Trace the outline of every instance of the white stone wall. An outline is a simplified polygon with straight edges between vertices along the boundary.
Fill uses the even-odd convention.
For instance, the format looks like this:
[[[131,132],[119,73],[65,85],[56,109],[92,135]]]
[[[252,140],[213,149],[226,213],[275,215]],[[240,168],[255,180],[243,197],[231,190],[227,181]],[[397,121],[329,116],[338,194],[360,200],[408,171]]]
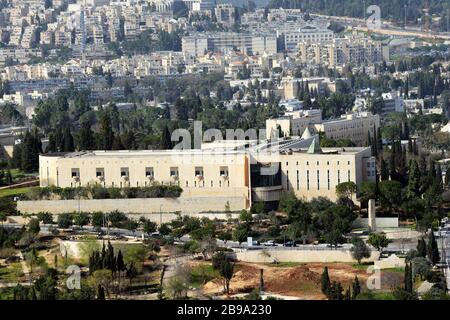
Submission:
[[[236,258],[240,261],[255,263],[271,263],[275,260],[279,262],[292,262],[311,263],[318,262],[322,263],[337,262],[345,262],[354,263],[357,261],[352,258],[351,252],[348,250],[311,250],[289,249],[266,249],[262,250],[248,250],[235,253]],[[363,260],[366,261],[373,261],[377,260],[379,256],[379,252],[372,250],[370,258]]]
[[[16,209],[22,213],[35,214],[42,212],[48,212],[52,214],[57,214],[69,212],[94,212],[98,211],[103,212],[110,212],[116,210],[126,213],[147,214],[180,212],[183,214],[195,214],[209,212],[224,212],[226,203],[229,202],[231,211],[238,211],[247,208],[247,200],[243,197],[195,197],[185,198],[181,197],[179,198],[157,198],[135,199],[106,199],[84,200],[50,200],[28,201],[18,201]]]

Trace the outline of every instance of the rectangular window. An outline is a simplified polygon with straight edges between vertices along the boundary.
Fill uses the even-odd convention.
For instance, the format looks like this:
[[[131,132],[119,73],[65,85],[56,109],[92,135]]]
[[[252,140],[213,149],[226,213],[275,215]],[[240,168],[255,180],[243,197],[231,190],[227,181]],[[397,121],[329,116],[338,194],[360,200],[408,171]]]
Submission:
[[[318,169],[317,172],[317,190],[320,190],[320,173]]]
[[[80,176],[80,172],[78,168],[72,168],[71,171],[71,177],[74,178],[79,178]]]
[[[348,181],[349,183],[351,178],[350,177],[350,170],[348,170]]]
[[[327,170],[327,187],[329,191],[330,189],[330,172],[331,171]]]
[[[309,181],[310,183],[309,178],[309,170],[307,170],[307,190],[311,189],[309,187]]]
[[[127,168],[122,168],[120,169],[121,175],[121,177],[128,177],[129,175],[129,169]]]
[[[297,190],[299,190],[299,181],[300,183],[299,178],[299,172],[298,169],[296,173],[297,175]]]
[[[228,167],[224,166],[222,167],[220,167],[220,176],[223,177],[228,177]]]
[[[178,177],[178,167],[171,167],[170,170],[170,176],[173,177]]]
[[[96,178],[100,178],[104,177],[104,168],[96,168]]]
[[[153,167],[146,167],[145,170],[146,177],[153,177],[154,175]]]
[[[340,170],[337,171],[337,176],[338,184],[340,184]]]
[[[203,176],[203,167],[195,167],[195,176]]]
[[[287,190],[288,192],[290,188],[289,183],[289,175],[288,177],[289,171],[286,171],[286,182]]]

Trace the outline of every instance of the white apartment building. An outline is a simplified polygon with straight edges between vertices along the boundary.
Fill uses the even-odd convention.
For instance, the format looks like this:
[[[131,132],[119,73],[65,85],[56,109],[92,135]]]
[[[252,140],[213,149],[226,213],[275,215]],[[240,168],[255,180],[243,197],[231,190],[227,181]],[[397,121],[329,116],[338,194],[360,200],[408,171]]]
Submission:
[[[298,45],[298,57],[301,63],[307,63],[322,64],[334,67],[342,66],[351,64],[356,65],[364,65],[383,62],[384,61],[388,62],[390,60],[389,47],[385,45],[380,41],[376,41],[369,38],[354,36],[343,38],[335,38],[330,41],[324,40],[313,42],[300,42]]]
[[[266,53],[271,54],[277,52],[277,40],[276,36],[268,35],[247,34],[227,32],[220,33],[205,33],[182,37],[182,52],[188,55],[193,56],[204,55],[206,51],[219,52],[225,52],[230,50],[237,49],[249,55]]]
[[[284,42],[285,50],[291,52],[296,51],[300,43],[309,43],[314,44],[320,42],[327,41],[331,41],[334,37],[334,31],[324,28],[318,28],[310,26],[306,26],[297,30],[288,31],[284,32]]]

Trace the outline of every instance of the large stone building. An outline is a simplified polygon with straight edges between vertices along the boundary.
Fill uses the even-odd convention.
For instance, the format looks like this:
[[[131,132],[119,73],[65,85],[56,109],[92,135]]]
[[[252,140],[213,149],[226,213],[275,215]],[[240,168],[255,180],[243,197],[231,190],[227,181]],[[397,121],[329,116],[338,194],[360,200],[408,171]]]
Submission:
[[[371,155],[371,148],[319,148],[319,136],[306,134],[301,138],[295,138],[270,141],[259,144],[254,141],[244,140],[224,143],[220,141],[205,145],[199,150],[135,151],[97,151],[60,154],[48,154],[40,156],[40,187],[50,186],[67,187],[101,185],[99,186],[123,188],[127,187],[148,186],[155,184],[178,185],[183,188],[182,198],[206,197],[220,201],[227,198],[233,199],[240,198],[247,209],[254,201],[264,201],[268,206],[275,207],[282,191],[293,192],[299,197],[310,199],[321,196],[336,200],[335,188],[339,183],[352,181],[359,185],[364,181],[375,181],[375,159]],[[204,211],[210,210],[205,207]]]
[[[367,146],[369,133],[372,138],[380,125],[380,119],[379,115],[374,115],[369,112],[362,112],[342,115],[341,118],[322,121],[321,110],[298,110],[300,111],[288,112],[283,116],[278,118],[266,120],[266,135],[268,139],[272,135],[274,130],[280,130],[283,136],[300,135],[307,129],[313,133],[323,132],[327,138],[336,140],[345,139],[349,139],[358,146]]]

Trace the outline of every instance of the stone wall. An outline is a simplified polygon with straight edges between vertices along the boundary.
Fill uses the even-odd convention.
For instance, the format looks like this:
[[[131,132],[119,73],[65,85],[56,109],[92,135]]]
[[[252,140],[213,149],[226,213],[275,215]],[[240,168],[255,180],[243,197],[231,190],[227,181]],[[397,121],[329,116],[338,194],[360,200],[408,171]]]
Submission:
[[[237,211],[247,208],[247,202],[245,197],[181,197],[179,198],[162,198],[118,199],[73,200],[50,200],[28,201],[17,201],[17,210],[22,213],[35,214],[41,212],[48,212],[52,214],[57,214],[69,212],[94,212],[98,211],[105,212],[110,212],[116,210],[126,213],[148,214],[181,212],[183,214],[195,214],[209,212],[224,212],[228,201],[231,211]]]
[[[235,253],[235,258],[240,261],[255,263],[271,263],[275,261],[282,262],[316,263],[317,262],[323,263],[336,262],[344,262],[353,263],[357,262],[352,257],[350,250],[311,250],[289,249],[264,249],[262,250],[243,250]],[[363,260],[366,261],[374,261],[378,259],[379,255],[378,251],[372,251],[370,258]]]
[[[397,217],[377,217],[376,220],[376,227],[379,228],[398,228],[399,226],[399,222]],[[368,228],[369,224],[368,222],[369,218],[357,218],[353,223],[353,227],[356,228]]]

